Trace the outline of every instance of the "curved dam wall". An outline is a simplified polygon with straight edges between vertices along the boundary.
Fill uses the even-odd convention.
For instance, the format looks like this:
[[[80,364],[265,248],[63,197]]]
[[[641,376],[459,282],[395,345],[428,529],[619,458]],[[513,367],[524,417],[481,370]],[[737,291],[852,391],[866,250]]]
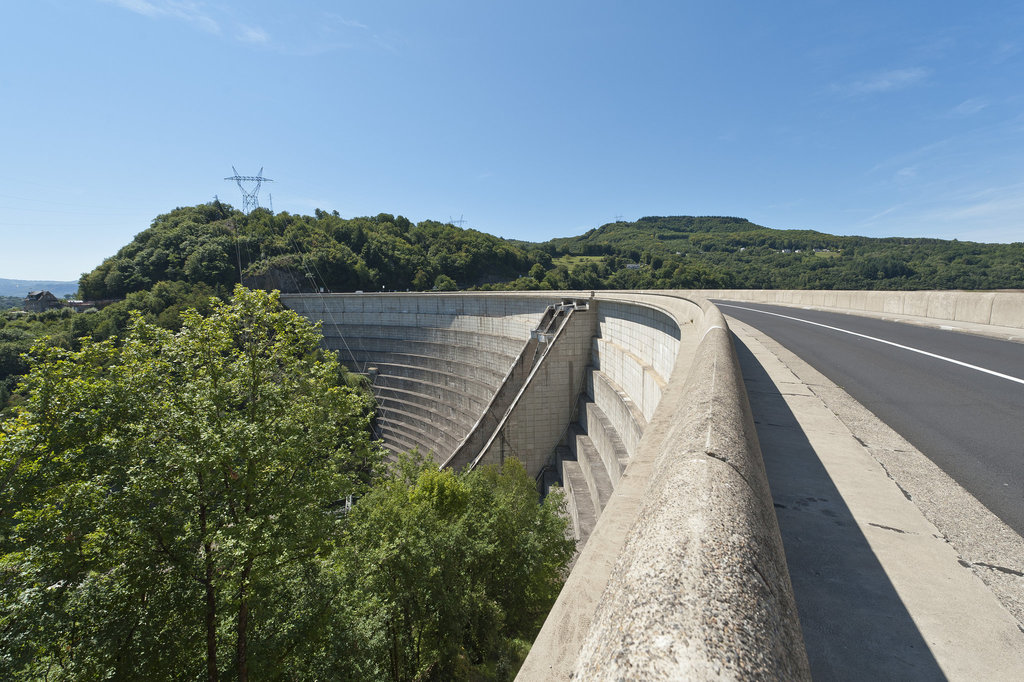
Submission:
[[[745,677],[808,679],[807,663],[781,542],[746,396],[725,319],[708,301],[672,293],[546,292],[542,293],[285,295],[286,305],[322,323],[326,341],[352,369],[371,375],[380,404],[382,435],[394,451],[417,447],[434,452],[437,461],[465,467],[517,455],[542,485],[556,479],[563,484],[580,551],[566,583],[518,677],[523,680]]]
[[[390,450],[400,452],[416,448],[441,460],[449,455],[469,433],[523,351],[548,306],[561,300],[556,296],[524,297],[473,295],[393,294],[340,294],[320,295],[284,294],[281,301],[310,320],[321,321],[326,347],[338,352],[340,361],[353,371],[371,376],[378,404],[380,436]]]

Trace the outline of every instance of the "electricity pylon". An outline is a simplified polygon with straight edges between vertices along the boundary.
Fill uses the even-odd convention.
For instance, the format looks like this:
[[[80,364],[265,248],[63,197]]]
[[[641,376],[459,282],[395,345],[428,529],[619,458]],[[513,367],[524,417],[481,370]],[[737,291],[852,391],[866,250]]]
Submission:
[[[240,176],[233,165],[231,169],[235,172],[234,176],[225,178],[225,180],[235,180],[243,196],[243,213],[248,214],[254,209],[259,207],[258,198],[258,192],[263,182],[272,182],[273,180],[262,177],[263,168],[261,167],[258,175],[254,176]],[[242,182],[254,182],[255,184],[251,191],[247,191],[243,185]]]

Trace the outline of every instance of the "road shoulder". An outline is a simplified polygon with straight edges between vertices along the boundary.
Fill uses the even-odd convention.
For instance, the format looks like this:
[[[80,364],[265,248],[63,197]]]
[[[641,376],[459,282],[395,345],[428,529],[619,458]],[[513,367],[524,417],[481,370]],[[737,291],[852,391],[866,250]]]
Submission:
[[[938,672],[953,679],[1024,679],[1024,540],[902,438],[833,383],[768,336],[733,318],[728,318],[741,356],[752,369],[744,372],[773,493],[814,673],[851,679],[879,673],[924,679]]]

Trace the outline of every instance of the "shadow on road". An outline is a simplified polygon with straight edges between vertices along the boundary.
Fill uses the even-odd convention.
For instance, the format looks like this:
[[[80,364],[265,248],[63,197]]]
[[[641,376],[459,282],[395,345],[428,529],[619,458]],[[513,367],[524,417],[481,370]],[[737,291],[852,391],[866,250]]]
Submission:
[[[733,336],[746,385],[776,509],[813,677],[819,680],[939,680],[946,679],[915,624],[781,394],[748,348]]]

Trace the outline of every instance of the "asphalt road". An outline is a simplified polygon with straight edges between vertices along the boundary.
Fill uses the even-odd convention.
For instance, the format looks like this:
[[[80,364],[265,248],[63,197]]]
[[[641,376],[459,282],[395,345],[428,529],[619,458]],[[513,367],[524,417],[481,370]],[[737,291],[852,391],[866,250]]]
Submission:
[[[850,315],[742,302],[716,301],[722,311],[766,333],[824,374],[915,446],[1019,534],[1024,534],[1024,344]],[[874,337],[869,339],[820,325]]]

